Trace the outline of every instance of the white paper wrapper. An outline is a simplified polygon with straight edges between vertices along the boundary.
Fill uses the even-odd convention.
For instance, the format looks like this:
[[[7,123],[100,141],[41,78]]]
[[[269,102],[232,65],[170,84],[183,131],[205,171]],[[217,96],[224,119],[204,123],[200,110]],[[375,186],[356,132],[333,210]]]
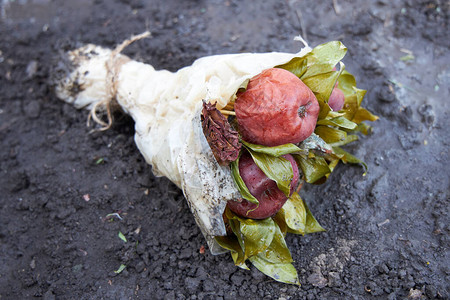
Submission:
[[[283,53],[254,53],[219,55],[200,58],[191,65],[174,73],[164,70],[156,70],[150,65],[131,60],[125,56],[115,53],[111,50],[91,44],[67,53],[66,66],[71,70],[57,81],[55,90],[58,97],[78,108],[91,108],[100,101],[109,101],[112,96],[125,112],[134,119],[136,128],[135,140],[138,147],[147,162],[152,165],[154,174],[158,176],[165,176],[182,189],[197,223],[206,239],[213,254],[224,252],[215,242],[213,237],[226,234],[222,214],[228,201],[240,197],[231,176],[230,169],[218,165],[203,134],[200,119],[202,100],[217,102],[217,108],[223,108],[234,97],[237,90],[244,81],[258,74],[265,69],[286,63],[294,57],[304,55],[312,49],[305,47],[297,54]]]

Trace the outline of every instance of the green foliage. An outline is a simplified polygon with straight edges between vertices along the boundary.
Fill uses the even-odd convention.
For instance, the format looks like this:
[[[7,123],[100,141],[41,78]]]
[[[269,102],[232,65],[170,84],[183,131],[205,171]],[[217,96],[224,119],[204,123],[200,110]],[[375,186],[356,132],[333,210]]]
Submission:
[[[302,171],[304,177],[303,179],[308,183],[314,183],[325,176],[331,173],[331,171],[325,158],[319,156],[313,155],[306,157],[302,155],[296,155],[295,158],[299,166]]]
[[[293,144],[286,144],[278,146],[272,147],[265,146],[253,144],[243,141],[242,142],[246,147],[247,148],[255,152],[267,154],[272,156],[279,157],[286,154],[294,153],[300,151],[299,147]]]

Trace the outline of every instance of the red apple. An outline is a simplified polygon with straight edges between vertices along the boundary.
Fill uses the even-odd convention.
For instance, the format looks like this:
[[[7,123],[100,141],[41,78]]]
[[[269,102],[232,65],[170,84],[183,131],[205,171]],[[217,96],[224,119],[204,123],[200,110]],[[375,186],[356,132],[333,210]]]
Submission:
[[[333,111],[339,111],[343,108],[345,100],[345,96],[343,92],[343,91],[336,87],[335,87],[332,92],[328,101],[328,104]]]
[[[311,135],[314,131],[320,108],[317,99],[311,90],[296,76],[292,73],[286,70],[277,68],[271,68],[264,71],[250,80],[246,90],[237,94],[234,108],[242,137],[246,141],[256,144],[270,146],[275,146],[290,143],[297,143],[302,141]]]
[[[228,207],[237,215],[241,217],[255,219],[264,219],[275,215],[284,204],[288,198],[277,186],[276,182],[268,178],[261,169],[257,166],[248,152],[246,152],[240,157],[239,164],[239,171],[243,180],[250,192],[259,202],[259,206],[244,199],[241,199],[237,201],[228,201]],[[291,180],[290,193],[292,194],[294,191],[299,179],[299,171],[295,160],[291,155],[287,154],[282,156],[291,162],[293,173],[293,179]]]

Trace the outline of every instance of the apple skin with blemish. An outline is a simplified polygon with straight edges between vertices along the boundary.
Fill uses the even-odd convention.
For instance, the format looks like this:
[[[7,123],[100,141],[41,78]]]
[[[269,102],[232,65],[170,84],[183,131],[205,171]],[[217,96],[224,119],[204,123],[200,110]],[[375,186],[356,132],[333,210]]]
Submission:
[[[250,80],[245,91],[238,93],[236,99],[234,108],[241,135],[244,140],[251,143],[268,146],[276,146],[291,143],[299,143],[311,135],[314,131],[320,109],[319,104],[313,92],[294,74],[286,70],[278,68],[272,68],[265,70]]]
[[[269,179],[253,160],[251,156],[248,152],[244,152],[240,158],[239,163],[239,172],[244,182],[252,195],[259,201],[259,205],[250,202],[244,199],[235,200],[230,200],[227,204],[231,211],[232,211],[237,215],[244,218],[259,219],[264,219],[272,216],[276,214],[280,208],[284,205],[288,198],[278,187],[275,181]],[[290,162],[293,170],[293,177],[290,184],[290,196],[294,192],[299,180],[299,170],[296,162],[292,155],[288,154],[282,156]]]

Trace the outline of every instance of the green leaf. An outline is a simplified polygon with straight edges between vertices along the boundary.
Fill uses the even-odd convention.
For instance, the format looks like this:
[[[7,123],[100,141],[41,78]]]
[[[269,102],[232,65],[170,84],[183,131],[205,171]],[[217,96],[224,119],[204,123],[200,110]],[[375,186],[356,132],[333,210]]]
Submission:
[[[275,222],[275,232],[271,243],[268,248],[258,254],[262,258],[272,263],[288,263],[293,262],[293,260],[284,238],[284,236],[281,230]]]
[[[261,220],[246,219],[238,218],[240,224],[240,228],[239,228],[243,243],[244,257],[248,258],[257,254],[267,249],[270,245],[274,237],[275,231],[277,227],[272,218],[268,218]],[[237,235],[238,239],[239,241],[239,235]]]
[[[370,121],[374,121],[378,120],[378,116],[374,115],[367,110],[361,107],[358,108],[360,109],[358,109],[353,117],[352,121],[358,124],[366,120]]]
[[[349,120],[353,120],[353,118],[357,111],[359,107],[358,103],[358,99],[357,95],[353,94],[345,97],[345,101],[343,109],[341,110],[344,114],[344,117]]]
[[[326,231],[317,221],[312,214],[307,205],[305,201],[295,192],[293,196],[286,203],[276,216],[279,223],[283,223],[283,220],[286,224],[289,223],[288,228],[288,232],[302,235],[317,232]],[[288,202],[291,202],[293,207],[295,205],[298,209],[294,210],[289,206]],[[286,217],[288,210],[292,216],[290,221],[288,216]],[[294,220],[294,215],[296,215],[295,218],[298,218],[298,222]],[[288,204],[288,206],[285,205]]]
[[[329,119],[323,119],[318,121],[317,124],[318,125],[325,125],[336,126],[347,129],[353,130],[357,128],[357,124],[345,118],[345,117],[340,116],[338,117],[337,117]]]
[[[305,208],[306,210],[306,216],[305,233],[308,234],[317,232],[321,232],[326,231],[318,222],[312,214],[307,205],[305,201],[302,200]]]
[[[338,41],[331,41],[317,46],[311,51],[314,55],[319,61],[328,63],[330,66],[334,66],[343,59],[347,52],[347,48],[343,44],[342,42]]]
[[[316,95],[316,97],[321,96],[324,101],[327,102],[330,95],[332,91],[339,76],[339,71],[329,71],[325,73],[320,73],[314,76],[303,79],[303,81]]]
[[[351,163],[358,164],[362,164],[366,172],[368,168],[366,164],[362,161],[351,154],[347,152],[339,147],[333,147],[333,151],[337,154],[342,156],[341,160],[345,163]]]
[[[327,116],[327,119],[331,119],[339,117],[346,115],[345,114],[341,112],[331,111],[330,111]]]
[[[228,209],[226,209],[225,213],[231,228],[233,232],[236,236],[240,246],[244,254],[244,260],[251,256],[255,255],[269,247],[272,242],[276,228],[277,227],[273,219],[269,218],[259,220],[240,218]]]
[[[360,123],[357,128],[356,131],[360,132],[365,135],[368,135],[371,129],[371,126],[370,126],[365,123]]]
[[[331,41],[316,47],[307,55],[308,63],[308,69],[301,79],[307,78],[313,76],[317,74],[323,73],[331,71],[336,64],[341,61],[347,52],[347,48],[339,41]]]
[[[120,239],[126,243],[127,243],[127,240],[123,233],[119,231],[118,236]]]
[[[243,252],[245,248],[245,246],[243,242],[243,237],[240,231],[240,224],[238,219],[234,217],[230,218],[228,220],[230,227],[235,235],[242,250]],[[233,216],[235,216],[234,213],[233,213],[230,211]],[[244,257],[244,260],[248,258]]]
[[[226,235],[228,236],[215,236],[215,239],[220,246],[225,249],[232,251],[237,252],[241,251],[243,253],[241,248],[237,240],[236,236],[230,236]]]
[[[345,118],[352,121],[357,124],[359,124],[364,120],[375,120],[378,118],[370,113],[364,109],[360,108],[363,99],[366,93],[366,91],[362,89],[358,89],[356,86],[356,81],[353,75],[346,71],[344,71],[341,75],[338,80],[339,83],[338,86],[343,92],[345,96],[345,103],[343,109],[344,114]]]
[[[255,204],[259,204],[258,200],[251,194],[240,175],[239,170],[239,157],[238,159],[230,163],[232,177],[236,185],[238,190],[244,199],[248,200],[250,202]]]
[[[305,235],[306,215],[306,210],[304,206],[303,202],[298,193],[294,193],[286,202],[282,208],[286,224],[289,228],[288,231],[293,233]]]
[[[341,74],[338,80],[338,85],[339,89],[341,89],[346,97],[350,95],[354,94],[354,87],[356,87],[356,80],[352,74],[345,70],[341,73]]]
[[[287,63],[282,65],[276,66],[276,68],[280,68],[289,71],[294,74],[298,77],[300,78],[307,70],[307,56],[305,57],[295,57],[290,61]]]
[[[254,151],[255,152],[262,153],[270,155],[277,157],[279,157],[283,155],[298,152],[302,149],[291,143],[286,144],[278,146],[272,147],[254,144],[249,143],[242,140],[241,142],[248,148]]]
[[[244,269],[248,269],[247,265],[245,264],[245,260],[244,253],[238,241],[236,236],[232,235],[234,236],[216,236],[215,239],[220,246],[225,249],[230,250],[232,258],[236,266],[237,266]]]
[[[313,183],[317,181],[331,172],[327,163],[324,158],[318,156],[310,157],[304,157],[299,155],[295,155],[294,157],[298,163],[303,173],[305,181],[309,183]]]
[[[272,217],[274,221],[278,226],[283,235],[286,236],[288,229],[285,219],[283,207],[277,213],[276,215]]]
[[[342,141],[346,139],[347,135],[346,131],[341,130],[331,127],[320,125],[316,127],[314,132],[318,135],[327,143],[334,143]]]
[[[293,173],[292,166],[289,160],[282,157],[277,157],[263,153],[253,151],[248,148],[249,152],[257,166],[264,172],[266,176],[277,183],[277,187],[288,197],[290,194],[290,185],[293,178]]]
[[[347,104],[347,97],[354,95],[356,98],[357,108],[361,105],[363,99],[366,93],[366,90],[360,89],[356,87],[356,81],[353,75],[347,71],[345,70],[344,70],[338,79],[338,88],[342,90],[344,94]]]
[[[340,160],[339,158],[332,160],[329,164],[329,168],[331,172],[333,172],[334,168],[336,167]],[[325,175],[328,177],[331,173],[329,174]]]
[[[118,269],[114,271],[117,275],[118,274],[122,272],[126,267],[126,265],[122,264],[121,264]]]
[[[359,139],[357,135],[347,135],[347,138],[346,136],[345,140],[334,143],[332,143],[329,145],[333,147],[345,145],[352,142],[357,140]]]
[[[254,266],[263,273],[277,281],[285,283],[292,284],[300,285],[298,278],[297,271],[291,263],[273,263],[269,262],[260,256],[254,256],[249,259]]]
[[[241,258],[240,253],[235,252],[231,252],[231,255],[234,262],[236,266],[237,266],[242,269],[249,270],[250,270],[245,262],[245,260],[241,262]]]
[[[313,91],[320,105],[319,120],[325,118],[331,110],[328,104],[329,98],[341,73],[342,73],[345,68],[344,64],[341,61],[340,66],[340,71],[332,71],[332,69],[325,73],[319,73],[313,76],[306,78],[302,78],[303,82]]]
[[[355,93],[356,97],[357,95],[357,100],[358,106],[360,106],[365,95],[367,91],[362,89],[359,89],[355,87],[353,87],[353,89]]]
[[[340,41],[332,41],[315,47],[311,52],[302,57],[295,57],[290,61],[282,65],[275,66],[289,71],[302,79],[307,78],[322,73],[326,73],[332,71],[333,67],[345,56],[347,49]]]

